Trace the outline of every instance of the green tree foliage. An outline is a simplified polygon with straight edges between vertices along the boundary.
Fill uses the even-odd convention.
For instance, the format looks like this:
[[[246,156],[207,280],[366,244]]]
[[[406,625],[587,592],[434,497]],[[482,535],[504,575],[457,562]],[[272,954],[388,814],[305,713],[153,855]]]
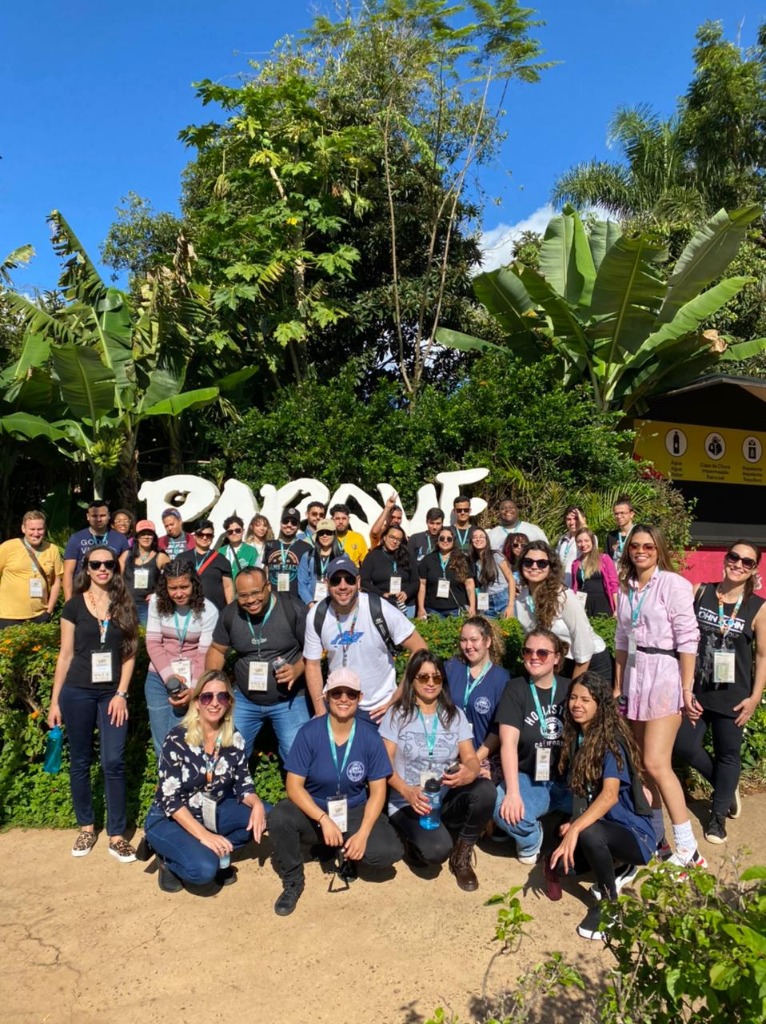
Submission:
[[[117,219],[112,225],[100,249],[102,262],[118,271],[128,270],[131,278],[131,287],[137,289],[140,279],[159,265],[168,265],[176,248],[178,236],[184,231],[182,221],[168,212],[154,210],[150,201],[130,190],[117,208]]]

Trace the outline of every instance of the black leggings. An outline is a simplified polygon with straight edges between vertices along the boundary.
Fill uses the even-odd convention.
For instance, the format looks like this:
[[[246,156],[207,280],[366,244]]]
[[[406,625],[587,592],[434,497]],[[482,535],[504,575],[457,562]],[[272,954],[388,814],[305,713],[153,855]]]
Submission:
[[[419,823],[420,816],[408,805],[391,815],[390,822],[416,850],[425,863],[434,864],[444,863],[450,855],[453,845],[452,832],[471,843],[475,843],[492,816],[496,799],[496,789],[488,779],[478,778],[468,785],[451,789],[444,797],[441,814],[441,824],[438,829],[430,830],[423,829]]]
[[[630,830],[619,824],[601,818],[579,833],[575,856],[575,869],[579,874],[590,868],[594,873],[603,898],[614,898],[616,894],[615,883],[615,864],[642,864],[647,862],[638,842]]]
[[[695,726],[684,716],[675,741],[674,756],[696,769],[713,787],[712,809],[714,814],[725,817],[730,808],[741,772],[741,749],[744,728],[736,725],[734,718],[724,716],[709,710],[705,710]],[[709,727],[711,729],[715,761],[702,744]]]

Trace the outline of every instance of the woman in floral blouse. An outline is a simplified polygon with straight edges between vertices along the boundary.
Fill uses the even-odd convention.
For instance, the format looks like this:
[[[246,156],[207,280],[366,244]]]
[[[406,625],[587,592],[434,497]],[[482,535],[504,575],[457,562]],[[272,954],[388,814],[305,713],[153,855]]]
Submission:
[[[178,892],[183,881],[201,885],[216,880],[222,886],[236,880],[228,859],[232,851],[245,845],[251,837],[259,843],[266,823],[264,806],[255,792],[248,769],[243,739],[233,726],[233,689],[225,673],[214,670],[201,675],[192,693],[188,712],[180,724],[169,732],[163,744],[159,766],[159,785],[145,824],[146,839],[157,856],[159,867],[159,888],[165,892]]]

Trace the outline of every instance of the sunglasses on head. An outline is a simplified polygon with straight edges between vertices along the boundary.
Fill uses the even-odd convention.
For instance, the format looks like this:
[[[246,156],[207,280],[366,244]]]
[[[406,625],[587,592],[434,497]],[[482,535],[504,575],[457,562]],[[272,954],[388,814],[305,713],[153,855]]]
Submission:
[[[337,699],[346,698],[352,700],[359,700],[360,692],[343,687],[336,687],[327,692],[330,699]]]
[[[202,539],[210,539],[212,540],[214,536],[213,532],[205,531],[196,531],[195,536]]]
[[[112,571],[116,568],[117,562],[113,559],[106,560],[88,560],[88,569],[95,570],[102,568]]]
[[[415,677],[415,681],[424,684],[432,681],[435,683],[441,683],[443,678],[441,673],[437,672],[429,673],[424,672],[418,673]]]
[[[522,656],[529,658],[536,656],[543,661],[550,656],[555,655],[555,651],[544,649],[535,649],[524,646],[522,649]]]
[[[727,552],[724,559],[729,563],[733,565],[741,563],[744,569],[749,571],[757,567],[757,561],[750,557],[745,557],[741,556],[735,552]]]
[[[540,569],[547,569],[550,565],[550,560],[546,558],[535,559],[527,557],[524,557],[521,563],[523,568],[532,569],[530,568],[536,567]]]
[[[223,691],[211,692],[207,691],[200,694],[197,699],[204,706],[209,706],[215,698],[221,706],[228,706],[231,702],[232,698],[228,691],[224,690]]]
[[[333,575],[329,581],[331,586],[337,586],[343,583],[354,585],[356,584],[356,578],[348,573],[341,572]]]
[[[629,551],[636,552],[642,551],[649,552],[656,550],[656,545],[652,542],[631,542],[629,545]]]

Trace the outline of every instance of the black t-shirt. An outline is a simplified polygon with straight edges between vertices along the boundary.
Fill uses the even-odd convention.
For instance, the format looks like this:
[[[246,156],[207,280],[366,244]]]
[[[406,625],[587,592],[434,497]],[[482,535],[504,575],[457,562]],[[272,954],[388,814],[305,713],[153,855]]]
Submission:
[[[420,562],[426,555],[436,550],[437,544],[436,539],[429,534],[427,530],[419,533],[413,534],[408,541],[408,546],[413,564]]]
[[[235,682],[242,695],[252,703],[265,706],[287,701],[304,688],[304,678],[297,680],[291,689],[277,684],[271,662],[280,655],[293,665],[300,659],[305,637],[305,625],[307,609],[300,601],[286,594],[280,597],[273,596],[273,607],[269,615],[267,609],[260,617],[251,617],[235,601],[227,606],[220,615],[213,634],[213,643],[233,649],[238,656],[234,666]],[[269,662],[267,691],[249,690],[249,662]]]
[[[63,684],[68,685],[109,690],[117,690],[122,669],[122,660],[121,653],[123,638],[122,630],[110,621],[102,644],[100,636],[99,621],[87,608],[83,594],[72,596],[65,604],[62,611],[62,618],[74,624],[74,654]],[[92,682],[92,652],[111,653],[111,681]]]
[[[231,566],[227,558],[217,552],[210,552],[202,556],[193,551],[182,553],[176,560],[179,563],[192,565],[199,574],[205,597],[213,603],[217,608],[222,609],[227,605],[227,601],[223,586],[223,578],[232,579]]]
[[[147,597],[155,592],[160,573],[157,563],[156,551],[150,560],[142,564],[137,560],[132,551],[127,560],[123,577],[127,589],[134,602],[138,604],[144,603]],[[149,572],[147,586],[142,588],[136,588],[135,583],[135,569],[145,569]]]
[[[390,581],[392,576],[399,576],[401,580],[401,589],[407,596],[407,604],[412,604],[419,588],[419,577],[409,560],[406,565],[400,560],[395,560],[381,548],[375,548],[366,554],[361,567],[361,586],[363,591],[370,593],[376,593],[382,596],[390,591]],[[399,606],[395,597],[387,599],[394,605]]]
[[[495,720],[498,725],[509,725],[519,729],[518,758],[519,770],[533,778],[535,773],[535,747],[551,747],[551,777],[557,774],[559,756],[561,750],[566,699],[571,679],[556,677],[554,686],[549,690],[536,688],[541,709],[547,725],[542,730],[529,681],[523,677],[515,677],[507,686],[499,704]]]
[[[588,617],[603,616],[612,616],[612,610],[605,589],[603,577],[600,571],[595,573],[586,579],[584,578],[582,568],[579,568],[577,578],[578,590],[586,595],[585,611]]]
[[[264,552],[264,564],[268,573],[270,583],[274,591],[280,593],[287,593],[279,590],[279,578],[281,574],[287,574],[289,581],[289,593],[300,599],[298,588],[298,567],[304,554],[313,550],[312,546],[303,540],[294,540],[290,543],[276,540],[266,542]]]
[[[419,578],[426,580],[425,607],[442,612],[448,612],[467,607],[468,601],[465,584],[457,581],[451,557],[445,570],[442,571],[439,551],[434,551],[422,559],[418,565]],[[441,598],[437,596],[438,583],[445,577],[450,583],[450,593],[448,598]]]
[[[701,585],[695,604],[700,633],[695,681],[695,694],[700,704],[706,709],[727,717],[738,717],[732,707],[751,696],[753,685],[753,620],[765,601],[754,594],[742,602],[735,619],[725,636],[721,636],[715,583],[706,583]],[[735,681],[731,684],[715,684],[713,671],[714,655],[715,650],[733,650],[735,655]],[[737,602],[723,605],[723,613],[727,621],[733,613]]]

